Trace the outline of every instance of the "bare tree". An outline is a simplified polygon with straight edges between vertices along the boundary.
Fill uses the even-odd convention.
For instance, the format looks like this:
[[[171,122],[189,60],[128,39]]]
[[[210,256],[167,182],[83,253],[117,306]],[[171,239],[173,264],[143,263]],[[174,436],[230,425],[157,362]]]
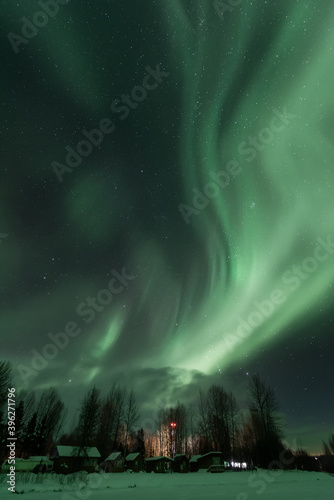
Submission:
[[[119,386],[118,387],[114,386],[111,393],[112,401],[113,399],[114,409],[113,429],[112,438],[112,448],[115,449],[119,446],[120,440],[120,436],[121,426],[124,420],[124,416],[126,395],[125,389]]]
[[[39,436],[40,442],[37,450],[38,454],[44,454],[52,448],[59,437],[64,421],[66,415],[64,403],[63,403],[57,390],[53,387],[42,393],[37,406],[38,410],[37,414],[38,416],[36,425],[36,429]]]
[[[28,438],[29,433],[35,432],[35,424],[28,424],[33,421],[34,414],[36,413],[36,420],[37,422],[36,402],[35,393],[23,390],[18,393],[16,399],[16,428],[17,446],[16,450],[17,456],[23,458],[28,457],[31,453],[31,442]],[[33,425],[34,429],[32,430]]]
[[[254,458],[262,467],[266,467],[271,460],[276,459],[283,448],[281,441],[281,424],[277,414],[278,408],[278,404],[274,390],[260,379],[259,375],[256,374],[251,377],[249,387],[249,406],[254,434],[256,443],[254,453]]]
[[[18,404],[22,401],[24,405],[24,421],[27,422],[31,419],[36,408],[36,396],[34,391],[30,392],[28,392],[24,390],[23,390],[18,393],[17,400],[17,404]]]
[[[134,392],[133,390],[130,390],[126,397],[125,411],[124,420],[124,442],[125,454],[127,454],[129,447],[129,437],[131,432],[134,426],[137,422],[139,418],[139,411]]]
[[[227,393],[225,392],[223,388],[215,386],[211,386],[208,392],[207,402],[209,426],[212,440],[214,445],[214,449],[223,453],[225,459],[229,459],[231,455],[231,445],[229,432],[228,419],[229,401]]]
[[[197,454],[197,444],[198,438],[196,441],[196,428],[195,419],[196,415],[194,407],[191,404],[188,408],[188,422],[189,434],[187,441],[186,455],[191,456]]]
[[[328,444],[329,442],[329,446],[333,455],[334,455],[334,434],[332,434],[329,439]]]
[[[328,442],[323,441],[324,454],[327,456],[334,455],[334,434],[332,434],[329,439]]]
[[[120,438],[120,433],[123,421],[124,421],[125,401],[125,390],[119,386],[114,384],[106,397],[102,400],[100,417],[97,430],[96,439],[97,445],[102,457],[105,458],[111,451],[119,446]]]
[[[75,433],[76,437],[76,448],[75,453],[77,460],[76,468],[80,467],[82,460],[87,454],[87,447],[92,446],[94,442],[98,423],[100,406],[100,391],[94,387],[93,387],[84,398],[80,410],[79,419]]]
[[[156,452],[160,455],[172,456],[174,454],[187,453],[187,443],[189,431],[189,424],[188,411],[185,405],[178,402],[175,407],[161,408],[158,414],[158,418],[156,422],[158,428],[157,432],[159,439],[159,443]],[[171,424],[175,424],[175,426],[171,426]]]
[[[201,452],[216,451],[221,451],[225,460],[230,460],[235,447],[235,440],[238,424],[239,409],[235,398],[232,393],[227,393],[224,388],[212,385],[205,396],[200,390],[199,401],[199,428],[202,439],[201,448]]]
[[[207,451],[211,451],[212,447],[211,440],[211,435],[209,427],[209,418],[207,404],[206,397],[200,388],[199,393],[198,413],[199,419],[198,425],[202,443],[201,450],[205,452]]]
[[[240,411],[235,397],[231,391],[227,397],[227,423],[230,445],[231,457],[235,456],[236,450],[236,438],[240,425]]]
[[[173,448],[175,454],[186,453],[187,451],[187,439],[189,431],[188,426],[188,415],[187,408],[182,404],[178,402],[176,407],[170,408],[169,413],[167,416],[168,421],[167,423],[169,427],[173,433]],[[174,427],[174,430],[170,428],[171,423],[175,423],[177,427]]]

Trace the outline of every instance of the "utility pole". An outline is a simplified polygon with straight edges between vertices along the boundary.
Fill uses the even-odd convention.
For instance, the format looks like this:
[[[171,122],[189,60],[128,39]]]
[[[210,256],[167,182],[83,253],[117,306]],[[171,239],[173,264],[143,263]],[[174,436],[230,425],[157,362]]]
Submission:
[[[170,424],[171,430],[171,454],[173,460],[175,456],[175,429],[177,424],[175,422],[171,422]]]

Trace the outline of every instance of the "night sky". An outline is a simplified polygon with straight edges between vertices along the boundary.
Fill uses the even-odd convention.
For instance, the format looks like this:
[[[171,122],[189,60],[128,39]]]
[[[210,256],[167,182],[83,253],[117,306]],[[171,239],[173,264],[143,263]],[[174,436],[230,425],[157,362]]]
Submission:
[[[150,427],[158,407],[179,402],[196,404],[199,386],[205,389],[215,382],[234,392],[242,408],[247,406],[246,389],[250,375],[256,372],[275,389],[289,440],[318,452],[333,430],[333,318],[334,234],[333,220],[334,152],[334,13],[332,1],[286,0],[226,1],[227,9],[210,0],[97,0],[61,2],[41,8],[37,1],[2,1],[1,39],[2,53],[1,108],[1,138],[2,144],[0,238],[1,275],[0,358],[14,363],[16,388],[40,391],[56,385],[69,409],[69,423],[84,393],[94,384],[105,393],[114,381],[134,389],[141,409],[140,425]]]

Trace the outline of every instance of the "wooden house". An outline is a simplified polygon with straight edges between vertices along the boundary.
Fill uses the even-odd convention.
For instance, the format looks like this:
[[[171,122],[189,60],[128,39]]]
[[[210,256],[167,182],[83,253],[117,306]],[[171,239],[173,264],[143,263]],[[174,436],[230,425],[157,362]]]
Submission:
[[[148,458],[145,460],[146,464],[146,470],[147,472],[151,472],[162,473],[169,472],[172,470],[172,466],[174,461],[170,458],[165,456],[160,456],[162,457],[154,457]]]
[[[125,461],[125,466],[126,470],[129,470],[133,472],[139,472],[143,470],[144,466],[144,461],[142,455],[139,453],[131,453],[126,456]]]
[[[210,466],[215,465],[220,465],[224,464],[222,453],[223,452],[209,452],[204,455],[200,456],[197,460],[198,466],[199,464],[199,469],[208,469]]]
[[[195,455],[190,458],[189,463],[190,472],[196,472],[199,470],[199,466],[198,459],[203,455]]]
[[[79,452],[78,447],[70,446],[57,446],[50,458],[53,462],[53,470],[57,473],[62,473],[67,474],[83,470],[90,472],[95,472],[97,469],[99,460],[101,456],[96,447],[87,447]]]
[[[101,468],[106,472],[110,472],[114,473],[117,472],[119,473],[124,472],[125,468],[125,460],[121,452],[113,452],[107,457],[101,465]]]
[[[185,473],[189,472],[190,469],[189,464],[189,460],[186,456],[185,454],[176,454],[174,457],[174,461],[173,468],[174,472]]]

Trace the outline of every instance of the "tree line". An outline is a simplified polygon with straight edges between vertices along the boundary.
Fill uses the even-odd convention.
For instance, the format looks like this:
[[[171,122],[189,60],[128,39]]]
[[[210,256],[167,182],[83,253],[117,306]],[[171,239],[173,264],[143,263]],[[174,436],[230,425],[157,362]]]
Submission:
[[[140,428],[140,412],[134,391],[115,383],[106,395],[102,395],[101,391],[95,387],[89,389],[79,404],[77,416],[68,432],[63,431],[67,414],[66,408],[56,388],[50,388],[42,392],[37,399],[35,393],[22,390],[16,394],[16,457],[26,458],[33,455],[46,455],[53,452],[56,445],[67,445],[74,446],[78,457],[84,455],[88,447],[95,446],[99,451],[103,460],[114,451],[120,451],[125,455],[132,452],[140,452],[144,458],[155,456],[171,456],[182,453],[188,456],[200,455],[213,451],[220,451],[225,461],[243,462],[265,468],[274,463],[279,463],[284,450],[285,464],[292,468],[303,462],[302,457],[308,454],[303,450],[292,451],[283,444],[283,424],[278,415],[279,406],[273,389],[256,374],[250,377],[248,388],[248,409],[241,411],[233,392],[227,392],[222,386],[212,385],[207,391],[199,390],[197,404],[187,406],[179,402],[175,406],[158,409],[154,430]],[[12,368],[10,363],[2,361],[0,367],[0,460],[6,458],[7,426],[7,390],[12,381]],[[334,457],[334,434],[327,443],[323,442],[324,453],[328,459],[328,467],[332,468]],[[171,428],[171,422],[177,425]]]
[[[149,455],[170,455],[170,451],[173,447],[176,454],[183,453],[190,456],[198,454],[203,454],[213,451],[221,451],[224,461],[244,462],[265,467],[273,460],[277,460],[284,447],[282,443],[282,424],[277,416],[278,406],[275,395],[274,390],[264,383],[257,374],[250,378],[248,390],[249,400],[249,408],[247,412],[242,412],[233,393],[225,391],[224,387],[213,385],[205,392],[199,390],[197,405],[186,408],[183,404],[178,403],[176,407],[160,410],[157,421],[157,432],[147,437],[145,443]],[[173,435],[170,429],[171,421],[177,424]]]

